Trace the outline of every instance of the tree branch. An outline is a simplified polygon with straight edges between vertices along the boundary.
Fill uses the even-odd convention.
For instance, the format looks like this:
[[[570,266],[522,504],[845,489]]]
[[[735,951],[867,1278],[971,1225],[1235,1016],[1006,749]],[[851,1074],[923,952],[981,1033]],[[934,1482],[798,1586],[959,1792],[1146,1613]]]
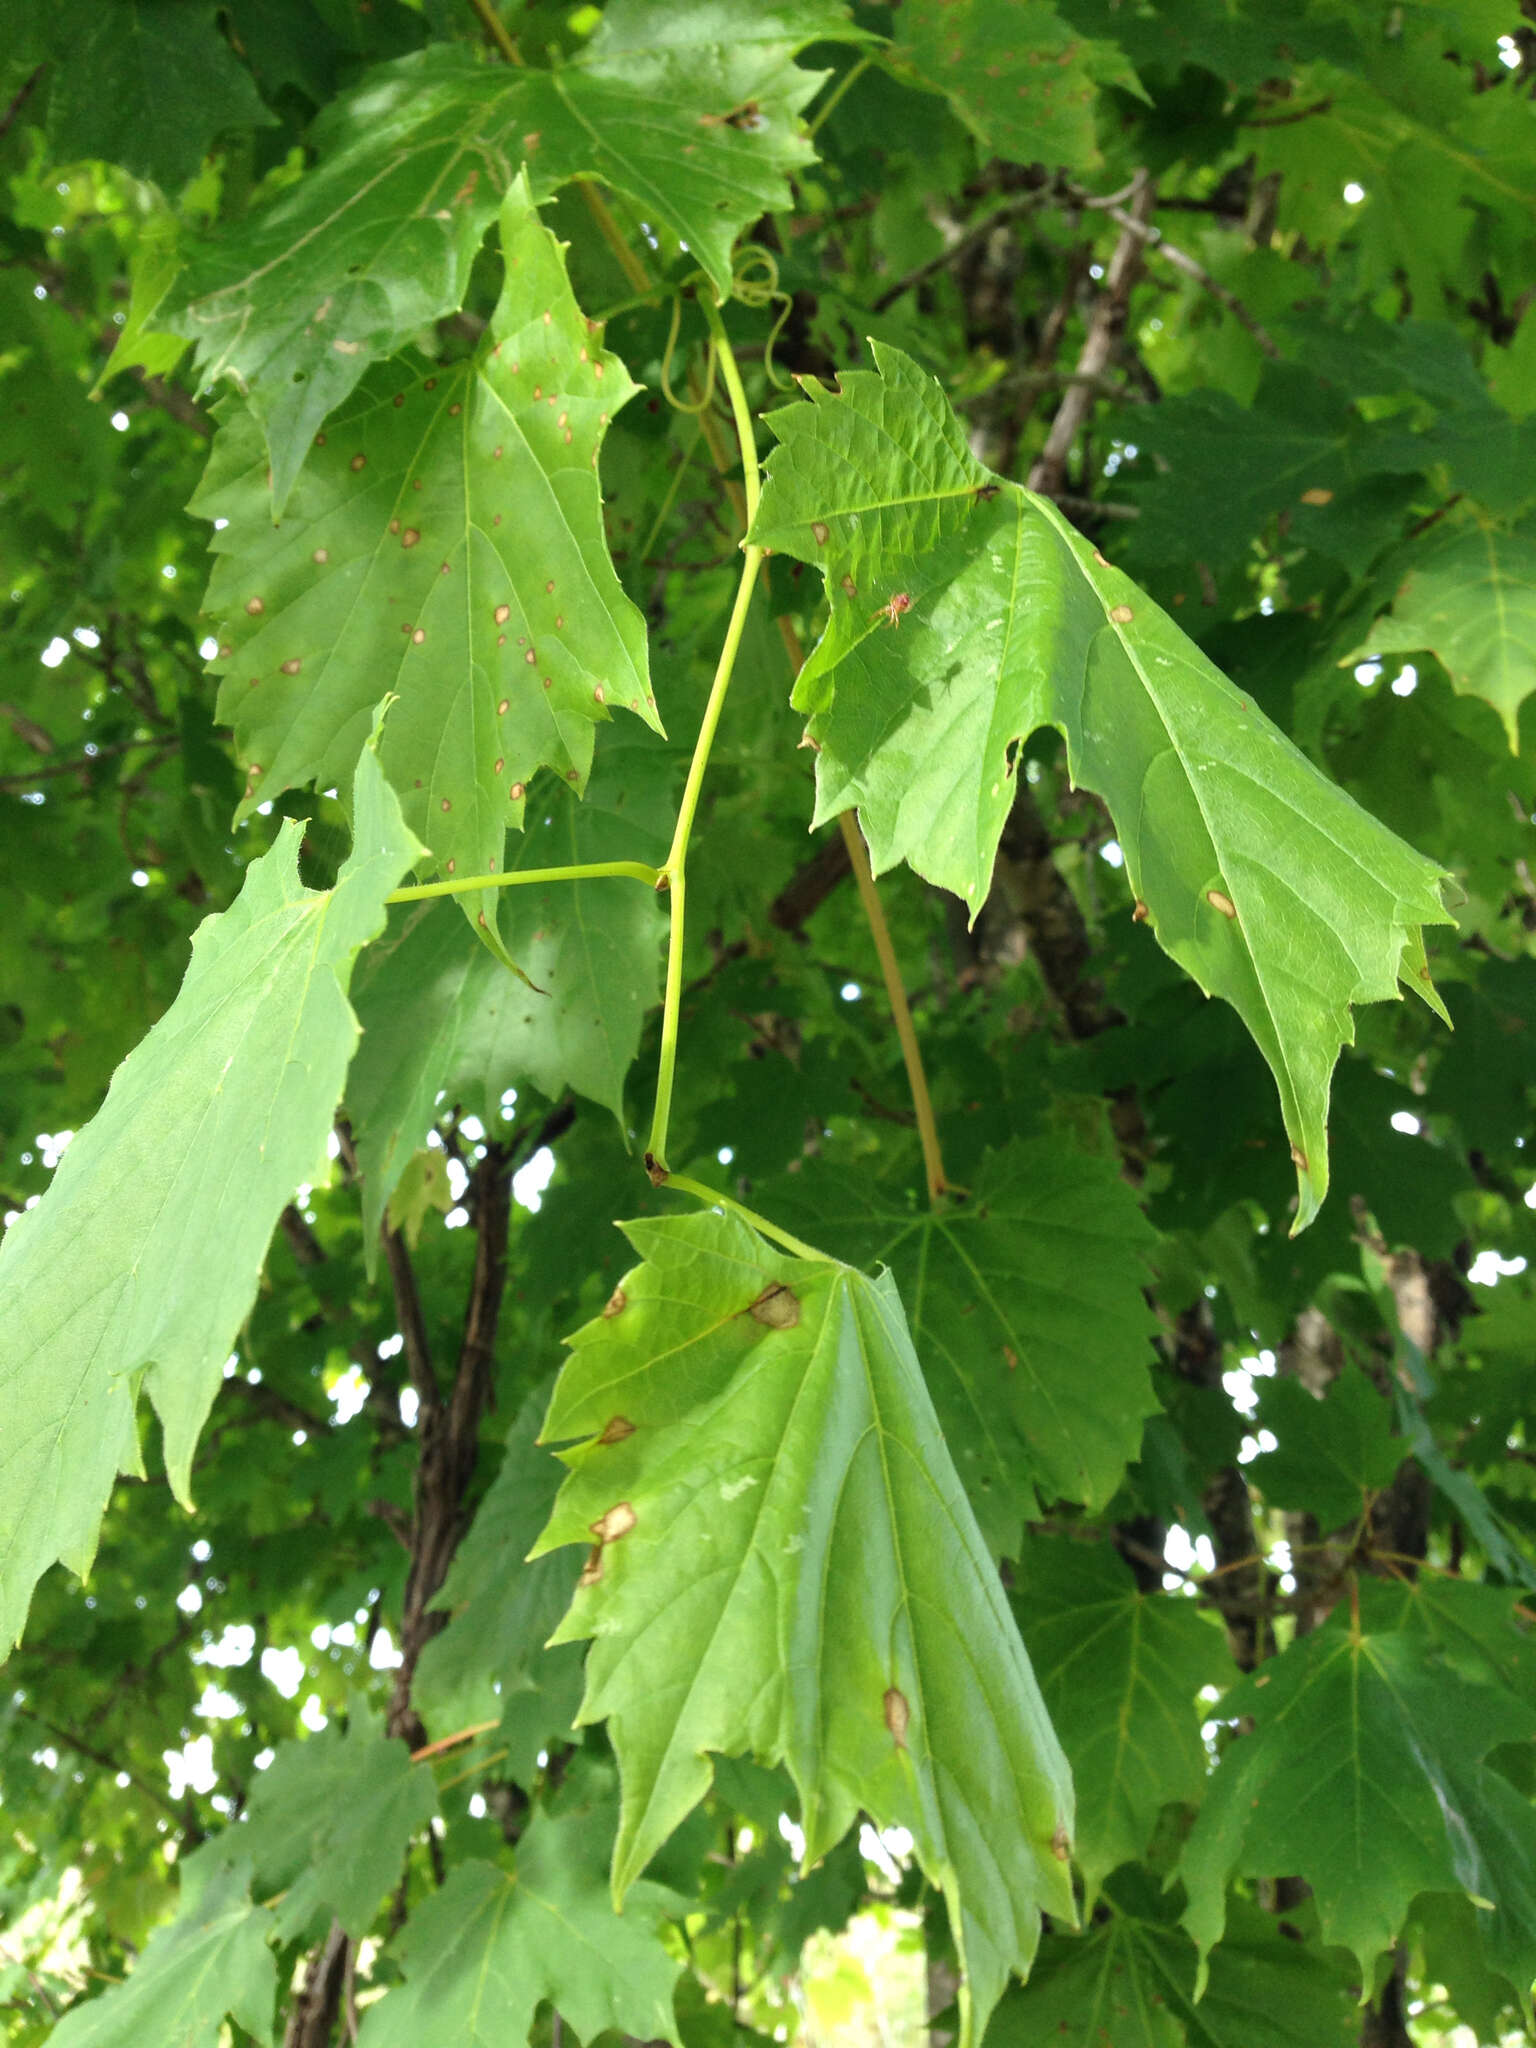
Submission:
[[[1129,215],[1117,207],[1109,209],[1109,216],[1122,225],[1122,233],[1107,267],[1104,283],[1095,304],[1074,377],[1053,420],[1044,448],[1029,472],[1029,489],[1052,496],[1059,492],[1065,480],[1067,460],[1093,402],[1093,386],[1102,376],[1127,319],[1130,293],[1141,266],[1149,214],[1155,201],[1155,187],[1146,171],[1138,171]]]

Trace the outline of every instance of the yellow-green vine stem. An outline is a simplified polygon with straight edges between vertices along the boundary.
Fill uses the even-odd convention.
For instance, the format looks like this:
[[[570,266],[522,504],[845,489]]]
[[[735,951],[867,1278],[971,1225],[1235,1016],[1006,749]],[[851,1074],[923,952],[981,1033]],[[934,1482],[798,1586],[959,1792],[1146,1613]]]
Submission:
[[[763,557],[760,547],[746,546],[737,591],[679,807],[672,843],[662,874],[670,890],[670,926],[655,1106],[645,1165],[654,1180],[667,1178],[666,1147],[676,1061],[685,936],[687,851],[712,744],[718,726]],[[748,525],[755,512],[760,488],[753,424],[739,370],[717,307],[707,300],[703,303],[741,444]]]
[[[639,862],[616,861],[506,872],[404,887],[385,896],[385,904],[396,904],[512,886],[542,883],[617,878],[631,879],[654,889],[662,885],[663,871]]]

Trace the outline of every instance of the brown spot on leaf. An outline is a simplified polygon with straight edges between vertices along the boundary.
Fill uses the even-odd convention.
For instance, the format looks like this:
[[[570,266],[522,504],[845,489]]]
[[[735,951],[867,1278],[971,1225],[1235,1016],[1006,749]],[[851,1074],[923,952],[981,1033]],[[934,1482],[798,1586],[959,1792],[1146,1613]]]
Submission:
[[[416,645],[422,644],[426,637],[424,629],[418,626],[411,635],[412,643]]]
[[[1293,1162],[1301,1171],[1307,1171],[1309,1163],[1305,1152],[1293,1144],[1290,1149],[1290,1155]]]
[[[320,547],[313,550],[312,559],[316,564],[324,565],[329,559],[328,549]]]
[[[631,1504],[626,1501],[619,1501],[589,1526],[600,1545],[620,1540],[636,1527],[638,1518]]]
[[[591,1547],[578,1580],[578,1586],[585,1588],[601,1581],[602,1575],[602,1544],[598,1542]]]
[[[350,468],[355,472],[361,471],[366,465],[366,456],[360,452],[353,455],[350,461]]]
[[[1111,622],[1119,625],[1129,624],[1134,617],[1134,610],[1129,604],[1120,603],[1110,608],[1108,615]]]
[[[291,658],[281,664],[281,672],[286,675],[294,675],[300,672],[303,662],[298,658]]]
[[[796,1295],[784,1283],[771,1283],[751,1305],[749,1311],[754,1320],[774,1329],[786,1329],[796,1327],[800,1320],[800,1304]]]
[[[1237,911],[1234,902],[1220,890],[1211,889],[1206,892],[1207,900],[1220,914],[1229,919],[1236,919]]]
[[[1058,1822],[1052,1838],[1051,1847],[1053,1856],[1063,1862],[1069,1860],[1071,1853],[1071,1840],[1065,1822]]]
[[[499,715],[505,715],[509,708],[509,698],[504,698],[498,701],[497,711]]]
[[[515,782],[509,786],[509,799],[514,802],[521,801],[525,794],[525,785],[521,782]]]
[[[621,1441],[635,1433],[635,1425],[622,1415],[616,1415],[610,1419],[597,1439],[598,1444],[607,1445]]]
[[[899,1688],[893,1686],[887,1689],[883,1696],[883,1713],[885,1724],[897,1748],[903,1750],[907,1748],[906,1735],[910,1719],[910,1708],[906,1698]]]
[[[246,602],[245,609],[250,616],[260,616],[265,610],[264,600],[258,596],[253,596]]]
[[[493,614],[494,622],[499,625],[503,624],[510,618],[510,606],[504,603],[497,606]]]
[[[1301,495],[1300,502],[1309,506],[1322,507],[1330,503],[1334,495],[1332,489],[1317,487],[1306,489]]]
[[[826,546],[830,537],[830,530],[828,525],[821,521],[812,521],[812,535],[819,546]]]
[[[1109,562],[1099,549],[1094,547],[1092,558],[1097,565],[1105,567],[1110,566]]]
[[[402,548],[408,549],[418,545],[420,538],[419,530],[407,527],[401,537]]]
[[[1017,1353],[1008,1345],[1003,1346],[1003,1357],[1009,1372],[1017,1371],[1018,1361]]]
[[[627,1305],[627,1297],[621,1285],[616,1287],[601,1312],[604,1319],[612,1319],[621,1313]]]
[[[602,684],[598,684],[594,686],[593,695],[595,701],[599,704],[605,703],[605,692]]]

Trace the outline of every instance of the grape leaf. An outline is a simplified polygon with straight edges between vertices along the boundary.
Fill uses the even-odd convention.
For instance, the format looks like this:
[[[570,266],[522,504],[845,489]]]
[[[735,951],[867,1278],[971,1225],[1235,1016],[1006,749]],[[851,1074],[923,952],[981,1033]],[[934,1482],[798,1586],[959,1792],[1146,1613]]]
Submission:
[[[1081,1935],[1051,1934],[1027,1988],[1012,1991],[1001,2005],[988,2038],[995,2048],[1195,2048],[1344,2048],[1357,2037],[1358,2017],[1344,1986],[1317,1952],[1281,1934],[1271,1916],[1238,1901],[1238,1923],[1209,1958],[1209,1983],[1196,2004],[1197,1952],[1176,1922],[1178,1908],[1144,1870],[1126,1869],[1107,1886],[1108,1913]]]
[[[1139,1593],[1129,1572],[1110,1548],[1032,1534],[1023,1546],[1014,1578],[1014,1610],[1079,1789],[1076,1857],[1087,1884],[1089,1908],[1102,1882],[1122,1863],[1139,1859],[1148,1847],[1161,1807],[1172,1800],[1198,1805],[1208,1774],[1197,1695],[1206,1684],[1225,1688],[1238,1676],[1222,1631],[1194,1602],[1179,1595]]]
[[[1067,164],[1078,172],[1102,164],[1095,119],[1100,87],[1114,84],[1144,97],[1139,82],[1118,43],[1084,37],[1048,5],[1017,6],[1013,0],[905,0],[894,16],[894,39],[885,60],[906,83],[944,93],[986,151],[1022,163]]]
[[[602,1860],[611,1836],[613,1812],[600,1806],[554,1818],[540,1811],[519,1839],[513,1872],[476,1859],[457,1864],[441,1889],[416,1906],[392,1953],[402,1962],[406,1981],[368,2009],[360,2034],[361,2048],[417,2048],[426,2039],[451,2040],[465,2048],[498,2048],[526,2038],[540,2001],[557,1999],[561,2017],[584,2042],[610,2029],[643,2040],[678,2041],[671,1991],[681,1965],[656,1939],[659,1893],[651,1884],[638,1885],[622,1918],[614,1913],[603,1882]]]
[[[1273,729],[1152,601],[1075,532],[1052,503],[992,477],[972,460],[939,386],[900,352],[872,343],[879,371],[845,374],[838,395],[808,385],[812,401],[768,416],[779,439],[751,537],[823,568],[832,616],[795,689],[817,752],[817,824],[857,804],[876,872],[903,860],[980,911],[1012,793],[1017,746],[1044,723],[1063,732],[1073,781],[1106,799],[1142,920],[1206,992],[1224,996],[1241,1014],[1274,1073],[1299,1175],[1298,1230],[1311,1220],[1327,1188],[1326,1103],[1339,1046],[1354,1037],[1349,1005],[1396,995],[1400,981],[1436,1005],[1422,948],[1421,925],[1451,921],[1440,900],[1442,872],[1379,825]]]
[[[889,1190],[867,1175],[839,1173],[814,1160],[775,1190],[775,1214],[858,1265],[888,1264],[909,1308],[913,1337],[946,1439],[983,1532],[996,1555],[1015,1556],[1023,1523],[1040,1519],[1042,1498],[1103,1507],[1140,1449],[1143,1422],[1158,1406],[1150,1380],[1152,1318],[1144,1299],[1146,1259],[1154,1240],[1131,1191],[1109,1161],[1046,1138],[987,1153],[966,1203],[913,1211],[904,1184]],[[1092,1403],[1081,1399],[1085,1376],[1097,1390]]]
[[[555,71],[487,67],[464,49],[440,44],[375,69],[318,123],[319,165],[242,229],[203,246],[160,311],[162,322],[195,341],[204,388],[227,376],[247,393],[270,450],[273,500],[280,511],[317,431],[370,366],[462,302],[481,239],[521,162],[542,201],[575,176],[598,177],[633,198],[652,227],[664,229],[690,249],[722,299],[731,293],[731,246],[742,227],[789,202],[788,174],[814,157],[796,118],[825,75],[800,69],[791,59],[807,40],[851,36],[842,7],[820,0],[767,10],[721,1],[669,21],[642,0],[617,0],[581,57]]]
[[[246,67],[240,63],[220,29],[217,6],[204,0],[132,0],[54,0],[45,13],[45,35],[55,57],[48,88],[47,141],[52,161],[62,165],[89,158],[114,163],[173,192],[196,173],[210,145],[227,129],[273,124]]]
[[[1409,1448],[1403,1437],[1393,1434],[1394,1411],[1359,1369],[1347,1366],[1321,1400],[1294,1377],[1282,1376],[1263,1384],[1257,1419],[1275,1435],[1277,1447],[1250,1460],[1250,1476],[1269,1505],[1313,1513],[1326,1531],[1359,1521],[1371,1497],[1387,1487]]]
[[[219,623],[220,716],[232,723],[248,781],[239,816],[291,786],[338,781],[354,756],[374,701],[386,686],[399,692],[380,749],[408,822],[446,875],[487,874],[502,862],[507,826],[521,823],[527,784],[543,764],[582,788],[591,767],[595,726],[617,702],[655,726],[642,619],[621,590],[603,538],[596,456],[610,413],[635,391],[620,361],[598,349],[571,292],[560,250],[519,181],[501,210],[506,283],[483,358],[444,372],[395,364],[377,371],[332,422],[282,521],[269,525],[264,467],[253,420],[236,412],[223,427],[195,509],[227,523],[212,538],[217,560],[205,605]],[[484,901],[463,897],[464,916],[484,923]]]
[[[333,1114],[358,1031],[346,994],[355,954],[383,925],[383,899],[420,852],[379,769],[374,737],[356,766],[354,847],[332,892],[310,893],[297,879],[302,823],[286,822],[273,849],[252,863],[233,908],[202,923],[177,1000],[118,1070],[104,1106],[66,1152],[41,1203],[10,1227],[0,1251],[0,1316],[7,1333],[0,1378],[10,1425],[0,1457],[0,1646],[19,1636],[35,1581],[56,1557],[83,1575],[94,1558],[100,1521],[118,1470],[141,1470],[134,1417],[141,1383],[163,1423],[165,1461],[178,1500],[188,1502],[192,1451],[255,1290],[271,1232],[295,1188],[323,1163]]]
[[[1536,687],[1536,522],[1527,521],[1505,532],[1489,527],[1446,531],[1398,558],[1400,575],[1390,613],[1377,618],[1350,663],[1389,652],[1431,651],[1444,666],[1457,693],[1480,696],[1500,714],[1513,752],[1519,753],[1519,707]]]
[[[203,1853],[211,1859],[225,1855],[253,1866],[261,1895],[282,1893],[274,1908],[274,1928],[279,1940],[323,1936],[333,1915],[355,1939],[367,1933],[382,1898],[398,1884],[409,1840],[438,1813],[436,1790],[430,1767],[412,1763],[404,1742],[385,1738],[381,1723],[362,1699],[351,1702],[345,1733],[335,1722],[306,1739],[281,1743],[268,1769],[256,1777],[242,1826],[215,1837]]]
[[[514,1750],[505,1767],[518,1783],[531,1785],[538,1750],[553,1734],[568,1735],[581,1699],[583,1652],[574,1644],[543,1648],[569,1605],[575,1586],[577,1559],[560,1552],[523,1562],[550,1514],[562,1472],[557,1460],[537,1445],[538,1430],[548,1403],[547,1385],[528,1399],[508,1435],[501,1467],[460,1546],[434,1605],[451,1611],[447,1626],[427,1643],[418,1662],[412,1697],[430,1727],[446,1732],[492,1720],[503,1710],[513,1723]],[[506,1747],[505,1731],[494,1746]]]
[[[1400,1931],[1416,1893],[1470,1891],[1484,1904],[1479,1918],[1489,1959],[1523,1995],[1536,1971],[1536,1812],[1502,1775],[1481,1761],[1492,1748],[1536,1736],[1536,1708],[1508,1689],[1469,1682],[1413,1631],[1365,1632],[1331,1625],[1295,1642],[1226,1695],[1223,1716],[1252,1718],[1252,1730],[1231,1742],[1213,1778],[1179,1866],[1190,1899],[1183,1921],[1204,1953],[1222,1938],[1230,1876],[1284,1871],[1304,1877],[1314,1893],[1323,1940],[1351,1950],[1366,1976]]]
[[[807,1868],[841,1839],[858,1814],[911,1830],[919,1863],[944,1894],[966,1975],[960,2036],[969,2048],[1013,1971],[1028,1967],[1044,1908],[1071,1921],[1069,1777],[995,1573],[943,1444],[889,1274],[874,1282],[839,1263],[778,1254],[732,1216],[708,1213],[623,1226],[645,1262],[624,1276],[602,1316],[576,1333],[544,1427],[546,1438],[591,1437],[565,1456],[573,1468],[537,1550],[598,1538],[557,1641],[592,1637],[582,1720],[607,1718],[624,1785],[612,1880],[618,1899],[710,1786],[710,1750],[786,1764],[799,1792]]]
[[[227,2014],[266,2048],[270,2043],[278,1974],[267,1936],[275,1930],[271,1913],[250,1903],[250,1860],[221,1865],[204,1852],[182,1860],[182,1903],[175,1921],[155,1931],[130,1974],[99,1997],[69,2011],[48,2036],[60,2048],[137,2048],[149,2041],[161,2048],[220,2048]]]

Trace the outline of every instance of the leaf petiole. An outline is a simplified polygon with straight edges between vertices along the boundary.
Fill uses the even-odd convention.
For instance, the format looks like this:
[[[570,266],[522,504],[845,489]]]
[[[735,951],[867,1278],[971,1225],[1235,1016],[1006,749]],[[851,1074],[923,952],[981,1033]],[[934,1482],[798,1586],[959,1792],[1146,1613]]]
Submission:
[[[829,1254],[811,1246],[726,1194],[686,1175],[669,1175],[663,1184],[690,1194],[712,1206],[724,1208],[739,1217],[758,1233],[799,1258],[825,1263],[839,1263]]]
[[[396,904],[516,885],[609,878],[623,878],[638,881],[654,889],[663,886],[664,871],[633,861],[608,862],[515,871],[409,886],[390,893],[384,900],[386,904]]]

